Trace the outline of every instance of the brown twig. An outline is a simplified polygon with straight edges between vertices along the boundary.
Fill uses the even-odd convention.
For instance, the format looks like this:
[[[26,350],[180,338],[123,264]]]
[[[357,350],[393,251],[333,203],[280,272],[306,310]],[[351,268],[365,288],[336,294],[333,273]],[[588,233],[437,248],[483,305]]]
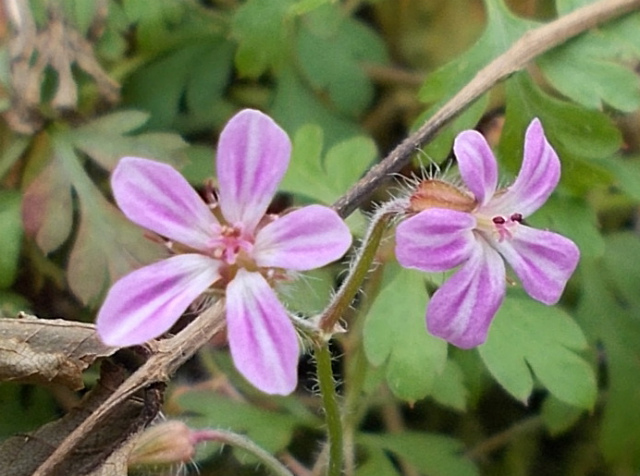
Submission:
[[[224,325],[223,315],[224,307],[224,301],[220,300],[201,314],[188,326],[173,338],[152,343],[154,354],[97,409],[63,441],[42,465],[34,472],[32,476],[56,476],[56,469],[80,442],[84,440],[99,424],[109,417],[111,411],[119,404],[141,389],[155,383],[167,382],[172,374],[199,349],[209,341],[213,335],[220,331]]]
[[[333,208],[343,217],[350,215],[364,199],[368,196],[392,174],[399,171],[408,162],[418,148],[430,142],[441,129],[499,81],[526,66],[531,60],[574,37],[600,24],[640,8],[640,0],[600,0],[599,2],[586,6],[545,25],[527,32],[506,51],[477,73],[475,77],[428,120],[421,128],[398,145],[385,159],[375,166],[343,196],[334,203]]]

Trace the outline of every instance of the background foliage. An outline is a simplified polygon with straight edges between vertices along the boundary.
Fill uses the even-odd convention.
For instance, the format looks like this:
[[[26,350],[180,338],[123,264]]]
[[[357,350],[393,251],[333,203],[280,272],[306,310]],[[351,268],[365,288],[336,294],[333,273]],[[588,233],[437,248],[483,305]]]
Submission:
[[[41,316],[91,322],[110,283],[127,272],[162,255],[162,247],[144,238],[144,231],[128,222],[111,202],[107,176],[123,154],[152,158],[177,165],[200,191],[212,177],[217,133],[234,111],[247,106],[266,111],[287,130],[295,145],[292,164],[274,208],[311,202],[333,203],[374,163],[528,30],[586,4],[590,0],[202,0],[60,0],[23,3],[40,35],[25,61],[31,80],[16,81],[10,12],[5,7],[0,32],[6,40],[2,51],[0,149],[0,309],[4,318],[23,310]],[[580,246],[582,261],[559,306],[550,308],[532,301],[513,285],[485,344],[476,350],[460,351],[424,332],[424,310],[429,294],[444,278],[406,271],[395,264],[390,240],[379,252],[378,262],[334,349],[349,442],[357,449],[346,470],[355,475],[631,475],[640,472],[640,240],[638,224],[640,193],[640,14],[635,13],[591,31],[540,56],[526,71],[516,73],[470,107],[417,155],[404,174],[419,173],[419,163],[446,164],[454,135],[477,125],[497,151],[505,182],[519,170],[524,130],[532,118],[539,117],[563,164],[561,187],[529,223],[567,235]],[[235,372],[221,343],[215,343],[184,369],[167,395],[166,413],[197,427],[219,427],[244,433],[266,449],[313,467],[323,436],[322,413],[314,394],[313,363],[302,361],[299,391],[288,398],[268,399],[252,390]],[[0,438],[34,429],[67,410],[79,397],[66,389],[2,383],[0,387]],[[284,291],[291,308],[308,317],[322,308],[342,269],[335,265]],[[197,457],[200,475],[261,472],[251,457],[209,445]],[[356,236],[362,235],[372,203],[365,203],[348,221]],[[376,191],[375,202],[398,193],[398,185]],[[62,64],[51,55],[66,51]]]

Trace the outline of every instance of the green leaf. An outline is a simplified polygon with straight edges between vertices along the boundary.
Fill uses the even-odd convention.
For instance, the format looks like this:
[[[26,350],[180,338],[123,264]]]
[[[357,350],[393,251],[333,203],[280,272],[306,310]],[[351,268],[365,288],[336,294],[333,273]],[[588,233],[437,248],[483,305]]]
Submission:
[[[487,389],[493,385],[493,381],[486,368],[486,367],[478,353],[452,347],[449,352],[449,359],[453,361],[463,374],[462,378],[465,386],[464,390],[466,403],[466,407],[476,407],[481,399],[486,393]],[[434,390],[434,399],[435,395],[436,390]]]
[[[502,0],[485,0],[487,15],[487,25],[484,32],[472,48],[429,76],[421,88],[419,95],[420,99],[426,102],[436,102],[440,104],[455,94],[473,78],[475,74],[496,57],[503,53],[519,38],[528,30],[537,26],[537,23],[521,19],[513,15],[508,9]]]
[[[602,166],[612,173],[616,180],[616,185],[625,193],[635,201],[640,201],[640,156],[617,156],[602,161]]]
[[[577,407],[589,409],[593,407],[597,393],[596,382],[592,367],[575,352],[586,349],[586,340],[581,330],[570,316],[557,307],[549,307],[530,299],[518,297],[508,296],[494,319],[487,342],[479,347],[479,352],[489,371],[500,384],[517,399],[525,402],[530,396],[534,386],[533,376],[559,400]]]
[[[113,113],[96,119],[74,130],[70,137],[74,147],[84,152],[103,168],[108,171],[112,171],[120,159],[125,156],[137,156],[167,162],[176,165],[181,161],[178,160],[186,144],[179,135],[170,133],[150,133],[134,135],[127,135],[141,127],[148,119],[148,114],[138,111],[123,111]]]
[[[72,132],[57,131],[52,134],[53,153],[59,160],[56,171],[68,178],[70,183],[78,197],[80,212],[78,233],[72,248],[67,269],[67,278],[72,291],[86,304],[95,304],[111,284],[118,278],[138,267],[156,260],[165,254],[161,246],[152,244],[144,236],[142,230],[129,221],[112,205],[107,201],[88,177],[72,147]]]
[[[638,395],[640,395],[640,335],[640,305],[637,293],[637,284],[640,280],[640,272],[635,257],[640,256],[640,241],[634,233],[617,233],[606,238],[606,253],[600,261],[591,260],[584,263],[582,273],[583,291],[577,315],[590,341],[601,347],[602,361],[606,367],[607,383],[605,404],[600,436],[600,446],[606,459],[633,470],[640,465],[640,414],[637,410]]]
[[[320,126],[309,124],[299,128],[293,139],[291,161],[284,178],[280,185],[281,190],[296,194],[300,194],[314,200],[318,200],[322,203],[328,204],[338,196],[332,188],[332,183],[328,179],[323,163],[322,155],[323,149],[323,132]],[[317,179],[324,176],[324,179]]]
[[[640,274],[638,270],[637,262],[633,259],[640,250],[640,241],[636,235],[625,233],[619,233],[607,237],[605,263],[606,269],[604,277],[607,285],[614,294],[620,305],[634,309],[640,308],[640,293],[637,292],[637,284],[640,280]]]
[[[330,266],[306,272],[292,283],[284,285],[278,287],[278,293],[281,299],[287,304],[287,308],[297,313],[301,313],[308,316],[314,315],[322,311],[330,300],[334,287],[334,273]]]
[[[151,2],[144,0],[123,0],[124,11],[130,22],[136,26],[136,43],[139,50],[149,52],[156,52],[164,50],[181,39],[177,38],[188,32],[192,35],[198,30],[200,25],[198,21],[202,16],[186,2],[177,2],[173,0],[155,0]]]
[[[507,95],[507,115],[504,134],[508,135],[505,144],[501,140],[500,151],[508,150],[509,145],[513,146],[513,135],[519,136],[519,146],[509,155],[513,156],[510,163],[520,162],[525,128],[534,117],[538,117],[544,126],[545,134],[563,159],[563,151],[585,159],[597,159],[612,155],[622,144],[621,134],[609,118],[601,112],[588,110],[564,101],[558,100],[545,93],[524,73],[518,73],[508,82]],[[572,163],[564,167],[565,174],[570,171]]]
[[[306,85],[294,70],[290,68],[285,68],[280,72],[270,115],[287,131],[296,131],[301,127],[308,124],[318,124],[323,131],[325,143],[330,146],[342,140],[358,135],[362,135],[363,131],[357,123],[340,115],[335,111],[329,109],[316,97],[311,92]]]
[[[289,12],[294,15],[301,15],[310,12],[323,5],[330,2],[335,2],[335,0],[300,0],[292,6]]]
[[[428,159],[437,163],[443,161],[451,152],[455,137],[461,132],[475,127],[483,115],[489,103],[489,95],[484,95],[464,111],[439,133],[434,140],[425,147],[424,151]],[[414,122],[421,126],[434,111],[433,107]]]
[[[290,443],[295,427],[305,423],[310,424],[316,424],[316,421],[305,421],[293,415],[264,408],[259,408],[243,402],[234,401],[216,394],[208,390],[203,391],[189,391],[177,397],[177,403],[182,411],[189,415],[189,424],[198,427],[221,428],[244,434],[250,439],[265,450],[274,454],[286,448]]]
[[[364,327],[364,347],[368,360],[375,366],[386,365],[386,380],[393,393],[400,398],[409,401],[417,401],[432,392],[437,380],[445,368],[448,343],[427,333],[425,322],[425,313],[427,298],[423,274],[402,268],[395,264],[388,264],[385,268],[382,289],[371,306]]]
[[[416,467],[421,474],[427,474],[431,476],[474,476],[480,474],[472,462],[462,455],[464,448],[461,442],[452,438],[434,434],[405,432],[401,434],[390,434],[380,435],[364,434],[359,436],[357,441],[367,447],[383,449],[391,452]]]
[[[384,449],[372,446],[368,446],[366,449],[366,460],[357,466],[355,474],[357,476],[400,476],[400,474],[393,463],[389,458]]]
[[[452,359],[447,359],[443,372],[435,379],[431,395],[433,399],[442,405],[450,407],[460,411],[465,411],[467,402],[467,389],[465,388],[464,375],[462,370],[458,364]]]
[[[0,289],[7,288],[12,285],[16,277],[22,242],[23,231],[21,213],[21,195],[19,192],[10,190],[0,190],[0,248],[2,251],[0,254]]]
[[[322,157],[323,143],[323,131],[318,126],[309,124],[300,128],[294,136],[291,162],[281,186],[281,190],[304,197],[315,202],[330,204],[347,191],[352,184],[363,175],[375,159],[377,155],[377,150],[373,141],[369,137],[358,136],[342,141],[331,147],[324,158]],[[346,220],[354,234],[362,234],[365,224],[365,219],[360,211],[356,211]]]
[[[66,20],[71,22],[83,35],[85,35],[94,18],[96,11],[96,4],[93,2],[88,2],[81,0],[67,0],[66,2],[62,2],[63,9]]]
[[[485,30],[475,44],[467,51],[429,75],[420,89],[419,97],[423,102],[432,104],[428,110],[414,123],[420,125],[435,113],[449,99],[467,84],[480,70],[505,51],[527,31],[540,24],[514,16],[502,0],[484,0],[487,17]],[[440,133],[424,150],[431,160],[441,161],[449,154],[455,136],[461,131],[475,126],[489,103],[489,95],[483,95]]]
[[[565,236],[573,240],[581,251],[581,259],[601,256],[604,252],[604,241],[598,227],[598,219],[595,212],[591,206],[583,200],[554,194],[535,214],[527,218],[527,222],[536,228],[547,229]]]
[[[67,277],[72,290],[85,304],[94,303],[115,280],[128,272],[161,256],[161,247],[151,244],[144,236],[144,231],[131,223],[112,205],[106,200],[90,179],[74,149],[81,150],[109,171],[123,155],[134,155],[153,158],[175,163],[177,154],[186,144],[175,134],[152,133],[133,136],[123,135],[141,126],[147,117],[144,113],[130,111],[114,113],[97,119],[75,130],[53,129],[46,137],[52,140],[41,154],[49,159],[26,189],[22,209],[23,220],[26,233],[34,238],[45,254],[56,250],[67,240],[72,230],[74,207],[72,192],[77,196],[80,210],[78,234],[69,257]]]
[[[98,57],[109,62],[114,62],[122,61],[126,54],[129,47],[129,44],[125,38],[131,26],[124,11],[123,7],[119,4],[115,4],[112,2],[109,6],[107,17],[107,23],[109,27],[104,31],[102,35],[98,40],[94,48]]]
[[[9,141],[5,141],[0,148],[0,178],[3,178],[5,175],[21,157],[29,145],[30,141],[28,136],[18,136]]]
[[[333,189],[341,195],[347,191],[368,169],[378,155],[377,148],[374,142],[371,138],[363,136],[358,136],[342,141],[331,147],[327,152],[324,162],[327,178],[329,178]]]
[[[618,59],[622,52],[618,50],[625,44],[618,46],[614,40],[600,31],[585,34],[553,50],[539,58],[537,62],[545,76],[555,88],[565,96],[590,109],[601,109],[605,103],[623,112],[632,112],[640,107],[640,80],[630,67],[623,66]]]
[[[31,308],[31,304],[24,296],[10,291],[0,290],[0,317],[4,318],[15,317],[19,312],[23,311],[30,312]]]
[[[191,113],[196,115],[211,114],[212,107],[220,100],[229,81],[232,70],[232,61],[234,50],[232,43],[221,38],[210,42],[198,55],[198,60],[193,64],[185,86],[186,102]]]
[[[544,401],[541,413],[544,422],[551,435],[555,436],[565,432],[575,424],[583,413],[584,409],[567,404],[550,395]]]
[[[555,88],[566,96],[588,108],[601,109],[604,103],[624,112],[631,112],[640,107],[640,80],[629,65],[640,58],[640,40],[637,33],[640,28],[640,14],[631,14],[617,20],[609,22],[596,30],[588,32],[552,50],[538,59],[538,63],[543,73]],[[557,0],[557,7],[560,14],[564,15],[578,8],[594,2],[591,0]]]
[[[369,137],[357,136],[341,142],[330,148],[325,157],[322,157],[323,143],[323,133],[321,128],[315,125],[306,125],[299,129],[294,137],[292,155],[289,168],[281,184],[281,190],[307,197],[312,200],[327,204],[331,203],[344,193],[369,167],[377,156],[377,150],[373,141]]]
[[[621,136],[619,131],[607,116],[600,112],[585,109],[570,103],[556,99],[543,92],[525,73],[517,73],[507,82],[507,107],[505,124],[498,150],[500,159],[507,168],[515,174],[521,165],[525,130],[534,117],[538,117],[541,121],[548,139],[558,154],[562,163],[562,172],[561,183],[578,193],[585,193],[597,184],[610,183],[611,175],[598,162],[592,160],[610,156],[617,151],[621,144]]]
[[[215,152],[212,147],[199,145],[191,145],[184,151],[187,158],[185,166],[181,168],[180,172],[189,182],[197,187],[205,185],[206,182],[214,176]]]
[[[7,382],[3,382],[0,386],[0,415],[2,415],[2,425],[0,425],[0,440],[19,433],[25,434],[36,429],[54,418],[58,410],[48,390],[39,386],[28,386]]]
[[[317,93],[327,93],[333,104],[340,112],[351,115],[358,115],[368,106],[373,97],[374,91],[373,85],[360,63],[384,64],[388,62],[384,44],[376,34],[362,23],[344,15],[337,5],[325,5],[305,16],[296,41],[299,62],[306,79]],[[325,53],[331,51],[331,56]]]
[[[289,11],[292,4],[292,0],[271,0],[267,2],[260,0],[249,0],[236,10],[231,26],[233,36],[239,42],[235,62],[240,74],[252,78],[257,78],[271,68],[279,66],[287,56],[290,47],[289,32]]]
[[[33,237],[42,251],[47,254],[59,248],[66,240],[71,232],[73,221],[73,208],[71,183],[62,165],[62,159],[54,154],[50,161],[41,172],[27,187],[24,193],[22,211],[24,228],[27,235]]]
[[[197,116],[200,120],[198,124],[202,129],[210,129],[217,122],[224,120],[216,111],[216,106],[220,104],[231,73],[233,48],[230,42],[214,33],[207,31],[193,41],[180,45],[135,71],[128,80],[122,94],[130,105],[150,112],[150,119],[147,127],[151,129],[161,129],[173,126],[180,115],[184,115],[185,105],[189,115]]]

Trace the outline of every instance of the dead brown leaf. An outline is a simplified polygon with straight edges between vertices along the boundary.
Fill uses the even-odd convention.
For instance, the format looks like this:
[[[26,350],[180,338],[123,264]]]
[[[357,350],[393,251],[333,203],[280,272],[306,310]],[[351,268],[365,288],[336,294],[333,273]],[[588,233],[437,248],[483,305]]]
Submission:
[[[104,421],[99,430],[85,436],[55,469],[52,475],[97,476],[126,476],[126,461],[129,449],[129,445],[123,443],[152,420],[156,416],[161,404],[161,392],[153,387],[138,392],[122,402],[114,409],[108,420]],[[115,389],[125,380],[126,372],[105,360],[100,381],[86,396],[79,405],[62,418],[43,426],[32,433],[12,437],[0,444],[0,476],[30,476],[73,431],[81,423],[112,394]]]
[[[58,319],[54,320],[41,319],[23,314],[17,319],[0,319],[0,381],[14,381],[24,383],[47,384],[58,384],[77,390],[84,388],[82,372],[98,358],[112,355],[116,348],[106,346],[97,337],[94,325]]]

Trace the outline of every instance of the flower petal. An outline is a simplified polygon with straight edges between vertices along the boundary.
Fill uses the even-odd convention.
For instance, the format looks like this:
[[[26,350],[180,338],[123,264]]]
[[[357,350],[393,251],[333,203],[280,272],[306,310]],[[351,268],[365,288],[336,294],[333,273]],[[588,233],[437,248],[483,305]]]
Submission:
[[[454,268],[468,259],[474,248],[476,240],[472,231],[476,225],[476,220],[473,215],[463,212],[445,209],[431,208],[405,220],[397,226],[395,251],[397,259],[402,266],[430,272],[444,271]]]
[[[456,156],[461,177],[469,189],[474,195],[480,206],[483,205],[491,199],[496,190],[498,177],[497,164],[496,160],[484,136],[478,132],[473,130],[469,130],[460,133],[456,138],[454,142],[454,151]]]
[[[483,241],[478,241],[471,256],[467,262],[436,291],[428,305],[426,317],[429,332],[461,348],[471,348],[482,344],[486,339],[491,321],[502,302],[505,294],[505,269],[503,261],[499,254]]]
[[[258,266],[263,267],[275,267],[301,271],[317,268],[325,265],[343,256],[351,244],[352,238],[349,229],[336,212],[326,206],[312,205],[294,211],[283,216],[270,223],[258,232],[254,248],[254,257]]]
[[[496,210],[496,214],[510,214],[516,211],[526,217],[530,215],[535,211],[545,202],[556,187],[560,178],[560,161],[555,151],[546,139],[541,123],[538,119],[534,119],[528,127],[525,138],[523,162],[519,173],[514,183],[509,187],[505,193],[497,197],[491,204],[491,208]]]
[[[205,249],[212,232],[212,227],[217,221],[207,206],[181,174],[169,165],[142,158],[124,157],[119,162],[112,175],[111,182],[115,200],[122,211],[133,222],[170,239],[200,250]]]
[[[225,127],[220,136],[217,154],[217,174],[219,185],[219,202],[224,217],[233,225],[244,224],[245,230],[252,232],[265,213],[289,164],[291,148],[290,140],[284,131],[269,117],[258,111],[247,109],[235,115]]]
[[[112,286],[98,314],[97,321],[97,331],[100,338],[107,345],[122,347],[141,344],[164,333],[173,325],[192,302],[218,278],[218,262],[199,254],[185,254],[169,258],[139,269],[123,277]]]
[[[296,332],[284,308],[265,279],[260,274],[240,269],[227,288],[227,318],[229,345],[234,364],[250,383],[265,393],[287,395],[295,389],[297,381],[297,368],[299,348]]]
[[[535,299],[549,305],[554,304],[559,300],[566,284],[577,266],[580,255],[579,249],[571,240],[552,232],[532,228],[520,225],[514,234],[513,240],[505,240],[496,244],[497,249],[506,259],[522,282],[524,288],[529,295]]]

